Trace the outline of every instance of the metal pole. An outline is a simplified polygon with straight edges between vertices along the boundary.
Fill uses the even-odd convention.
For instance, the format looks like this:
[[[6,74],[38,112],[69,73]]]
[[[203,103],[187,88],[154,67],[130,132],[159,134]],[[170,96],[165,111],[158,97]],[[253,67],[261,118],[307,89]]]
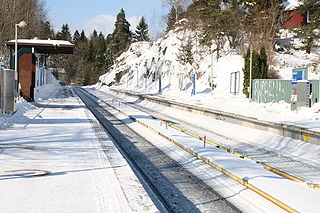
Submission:
[[[138,67],[137,69],[137,91],[138,89]]]
[[[15,68],[14,79],[17,80],[18,80],[17,71],[18,73],[17,65],[18,67],[18,59],[17,52],[18,54],[17,48],[18,50],[18,46],[17,42],[18,44],[17,38],[18,40],[18,24],[15,24]]]
[[[250,45],[250,71],[249,86],[249,97],[250,101],[252,97],[251,91],[252,89],[251,88],[252,84],[251,86],[252,76],[252,48]]]
[[[214,57],[212,52],[212,55],[211,60],[212,58],[211,65],[211,80],[210,78],[211,86],[211,94],[213,94],[213,67]]]

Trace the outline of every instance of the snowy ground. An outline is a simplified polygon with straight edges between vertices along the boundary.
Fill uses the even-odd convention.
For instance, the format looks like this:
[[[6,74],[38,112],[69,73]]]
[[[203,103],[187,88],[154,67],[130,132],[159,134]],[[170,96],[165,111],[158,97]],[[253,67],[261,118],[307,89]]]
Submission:
[[[309,188],[305,184],[293,182],[265,170],[258,165],[253,161],[241,160],[237,157],[225,152],[209,146],[203,147],[202,142],[192,137],[170,128],[167,131],[163,124],[163,128],[159,125],[159,121],[153,119],[146,114],[138,110],[136,110],[122,103],[119,108],[118,103],[113,103],[112,98],[103,98],[115,107],[136,118],[140,121],[155,129],[165,135],[175,140],[179,143],[220,166],[235,175],[245,180],[277,199],[299,211],[304,212],[315,212],[316,207],[316,203],[320,202],[320,200],[317,202],[319,192]]]
[[[78,98],[69,96],[73,94],[69,90],[59,88],[53,93],[60,96],[38,101],[37,108],[21,101],[18,113],[8,117],[0,133],[0,206],[1,212],[154,212],[158,211],[130,167],[106,135],[98,139],[92,128],[95,120]],[[38,175],[46,171],[51,173],[44,176],[34,176],[34,169]],[[99,143],[102,139],[108,149],[104,150]],[[23,114],[24,107],[30,110]]]
[[[280,160],[275,160],[272,156],[272,153],[278,157],[285,156],[283,160],[286,164],[284,164],[287,172],[295,174],[308,182],[319,184],[320,182],[320,177],[311,172],[310,168],[304,168],[310,171],[307,172],[300,167],[296,168],[288,165],[288,160],[286,157],[311,165],[317,168],[320,168],[320,164],[317,159],[320,157],[320,146],[304,142],[294,139],[277,135],[260,130],[244,127],[234,124],[224,122],[211,117],[173,108],[145,100],[139,101],[134,97],[130,97],[123,94],[118,94],[108,90],[107,93],[122,100],[122,101],[134,103],[138,106],[148,109],[152,112],[157,112],[156,117],[170,120],[174,123],[178,123],[182,127],[201,136],[206,135],[208,139],[218,143],[234,150],[241,150],[243,154],[250,154],[250,148],[255,147],[255,149],[252,154],[260,161],[273,164],[276,162],[279,164]],[[268,158],[267,153],[271,154]]]

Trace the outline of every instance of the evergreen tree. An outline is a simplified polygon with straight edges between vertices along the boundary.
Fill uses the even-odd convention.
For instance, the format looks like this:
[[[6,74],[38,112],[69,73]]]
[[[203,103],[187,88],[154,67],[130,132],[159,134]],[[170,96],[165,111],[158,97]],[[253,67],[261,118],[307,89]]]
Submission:
[[[125,13],[123,9],[121,9],[121,10],[118,14],[116,19],[114,32],[112,34],[112,43],[111,43],[113,55],[115,55],[115,57],[119,56],[122,52],[126,50],[130,44],[131,40],[131,32],[129,28],[130,26],[129,22],[127,21],[125,17]]]
[[[260,54],[254,50],[252,50],[252,74],[252,80],[255,79],[268,79],[268,66],[267,55],[264,47],[263,46],[260,50]],[[244,58],[245,65],[243,71],[244,75],[243,88],[243,92],[248,98],[249,96],[249,91],[248,91],[250,84],[250,50],[249,48]]]
[[[96,62],[96,67],[100,68],[104,67],[106,59],[105,58],[106,48],[106,44],[104,36],[101,31],[98,37],[99,40],[97,49]]]
[[[228,16],[223,15],[224,11],[221,8],[221,0],[198,0],[194,1],[192,6],[196,12],[197,16],[200,20],[202,25],[202,38],[201,42],[206,45],[211,46],[213,41],[216,47],[215,51],[217,52],[217,60],[220,56],[220,51],[224,43],[225,32],[226,24]]]
[[[269,78],[268,73],[269,69],[267,56],[265,47],[262,47],[260,51],[259,58],[259,76],[257,76],[257,79],[265,79]]]
[[[305,25],[299,29],[296,30],[296,34],[304,38],[303,42],[304,46],[303,48],[307,53],[311,53],[311,48],[315,47],[316,43],[316,40],[320,38],[320,32],[319,34],[320,24],[320,4],[318,0],[306,0],[298,9],[299,12],[303,14],[304,13],[309,13],[309,24]]]
[[[92,34],[91,39],[97,39],[98,38],[98,34],[96,30],[94,30]]]
[[[84,29],[83,31],[82,29],[79,40],[83,42],[86,42],[87,41],[87,37],[85,35]]]
[[[63,25],[60,32],[57,33],[56,38],[56,39],[60,40],[64,40],[71,41],[72,39],[72,38],[69,28],[68,24],[63,24]]]
[[[86,56],[85,59],[86,57],[86,62],[89,63],[90,63],[94,62],[95,58],[95,52],[92,39],[91,39],[89,43],[89,46],[87,50]]]
[[[168,32],[172,29],[173,29],[174,26],[176,22],[176,16],[177,18],[176,9],[173,7],[171,7],[169,14],[167,16],[167,26],[165,31]]]
[[[106,43],[105,38],[102,32],[100,32],[98,38],[99,39],[98,46],[98,52],[103,53],[106,51]]]
[[[45,22],[42,21],[40,25],[40,29],[39,36],[40,39],[45,39],[45,40],[49,38],[53,38],[54,36],[54,32],[49,21],[45,21]]]
[[[140,20],[138,25],[137,26],[135,33],[135,39],[138,41],[149,41],[150,39],[148,33],[148,25],[145,20],[143,16]]]
[[[80,40],[80,35],[78,31],[79,30],[76,30],[73,36],[73,40],[76,45]]]
[[[111,68],[113,64],[114,58],[114,57],[112,53],[112,45],[111,45],[113,38],[112,39],[112,34],[108,34],[107,38],[106,39],[106,47],[108,48],[106,48],[105,69],[108,72]]]
[[[179,54],[177,56],[179,62],[184,65],[188,65],[186,64],[192,65],[194,61],[192,49],[192,41],[190,37],[187,40],[182,42],[180,47],[179,50]]]

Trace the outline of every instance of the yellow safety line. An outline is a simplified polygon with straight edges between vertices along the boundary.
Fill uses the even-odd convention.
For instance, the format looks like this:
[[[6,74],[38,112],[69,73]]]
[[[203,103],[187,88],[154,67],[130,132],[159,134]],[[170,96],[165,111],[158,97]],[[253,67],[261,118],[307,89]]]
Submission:
[[[122,114],[140,124],[156,133],[171,142],[204,162],[229,177],[255,192],[288,212],[293,213],[297,213],[299,212],[287,205],[268,194],[249,183],[247,180],[242,179],[212,162],[208,159],[194,152],[190,149],[184,146],[178,142],[172,139],[153,128],[149,126],[137,119],[118,109],[107,103],[106,101],[102,100],[103,102],[112,108],[116,110]],[[194,136],[200,139],[200,140],[204,138],[201,137],[196,135],[197,134],[190,133]],[[220,146],[213,142],[207,142],[210,144],[216,146],[214,145]],[[168,125],[173,127],[175,125],[167,123],[169,124]],[[183,132],[187,133],[189,131],[185,130]]]
[[[301,179],[284,172],[260,162],[241,154],[233,150],[221,145],[207,139],[206,142],[207,143],[218,148],[226,151],[241,158],[245,159],[252,160],[262,165],[265,169],[281,176],[288,179],[293,181],[306,183],[309,187],[316,190],[320,192],[320,187],[318,184],[308,183]],[[188,131],[173,124],[168,122],[168,125],[173,128],[180,131],[185,133],[198,139],[203,140],[203,137]]]
[[[318,184],[308,183],[305,181],[301,179],[284,172],[260,162],[246,156],[224,146],[214,142],[207,139],[206,142],[207,143],[215,147],[226,151],[241,158],[255,161],[256,163],[260,164],[267,170],[272,172],[285,178],[293,181],[305,183],[311,188],[315,190],[320,192],[320,185]],[[203,141],[203,137],[200,136],[187,130],[177,126],[169,122],[160,120],[160,121],[177,130],[187,134],[202,141]],[[135,121],[148,128],[150,128],[148,126],[138,120],[127,114],[110,105],[104,101],[103,102],[105,103],[121,113]]]

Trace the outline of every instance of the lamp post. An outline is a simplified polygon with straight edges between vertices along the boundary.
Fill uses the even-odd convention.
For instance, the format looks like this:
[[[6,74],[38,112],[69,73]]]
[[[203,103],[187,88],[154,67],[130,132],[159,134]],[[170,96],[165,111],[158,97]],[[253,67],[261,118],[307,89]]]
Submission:
[[[252,92],[250,91],[252,91],[251,86],[252,88],[252,82],[251,84],[252,80],[252,48],[250,45],[249,49],[250,47],[250,66],[249,73],[250,71],[249,83],[249,100],[251,101],[252,96]]]
[[[213,94],[213,70],[214,56],[212,51],[211,62],[211,71],[210,78],[211,90],[211,94]]]
[[[249,94],[249,100],[251,101],[252,94],[251,93],[252,89],[251,91],[252,83],[252,56],[253,52],[252,47],[250,44],[251,43],[244,43],[244,47],[247,48],[249,48],[250,54],[250,62],[249,67],[250,65],[249,70],[249,92],[248,90]]]
[[[17,51],[18,47],[18,27],[22,28],[26,26],[27,25],[25,21],[21,21],[19,24],[15,24],[15,80],[18,80],[18,68],[17,70],[18,62],[18,49]]]

